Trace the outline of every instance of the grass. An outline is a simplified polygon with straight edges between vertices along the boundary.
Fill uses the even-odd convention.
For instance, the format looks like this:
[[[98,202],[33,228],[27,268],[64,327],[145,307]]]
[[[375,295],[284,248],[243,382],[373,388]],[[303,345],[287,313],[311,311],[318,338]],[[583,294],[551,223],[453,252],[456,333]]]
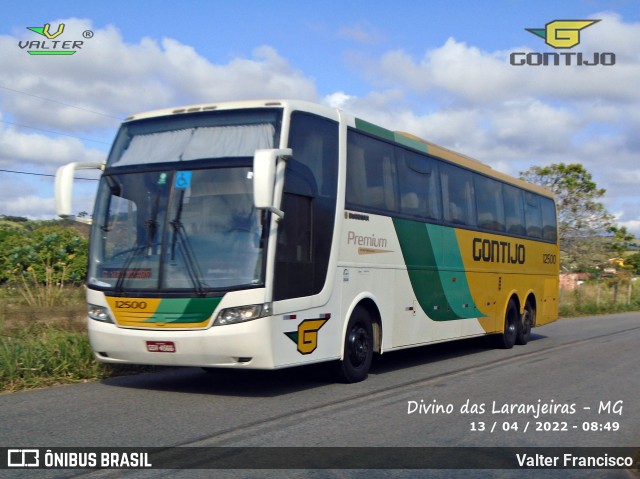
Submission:
[[[129,374],[158,369],[145,366],[113,366],[99,363],[94,359],[89,343],[86,330],[86,309],[83,288],[68,288],[62,304],[53,309],[39,309],[29,305],[13,291],[5,287],[0,289],[0,392],[6,392],[45,387],[58,384],[94,381],[118,375]],[[640,291],[636,292],[635,283],[619,285],[617,295],[614,287],[606,282],[589,282],[574,291],[562,290],[560,296],[560,317],[591,315],[640,310]]]
[[[81,331],[69,330],[63,325],[36,323],[27,327],[12,331],[2,327],[2,336],[0,336],[0,364],[4,365],[0,370],[0,390],[11,391],[49,386],[54,384],[79,382],[98,379],[105,376],[105,369],[93,359],[90,346],[85,333]]]
[[[617,292],[615,286],[604,281],[591,281],[583,284],[573,291],[560,290],[559,314],[560,318],[588,315],[608,314],[640,310],[640,289],[634,281],[618,285]]]
[[[137,366],[113,366],[100,363],[94,359],[86,331],[86,310],[83,288],[69,288],[65,298],[65,303],[55,309],[40,309],[29,305],[6,289],[0,290],[0,392],[6,392],[46,387],[53,385],[93,381],[109,377],[148,370],[153,368]]]

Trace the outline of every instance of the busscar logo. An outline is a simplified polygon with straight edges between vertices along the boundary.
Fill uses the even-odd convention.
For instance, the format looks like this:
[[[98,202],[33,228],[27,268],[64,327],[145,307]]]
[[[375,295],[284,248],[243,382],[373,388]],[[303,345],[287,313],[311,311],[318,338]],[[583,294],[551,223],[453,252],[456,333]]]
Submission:
[[[514,66],[598,66],[613,66],[616,62],[615,52],[599,52],[587,53],[581,52],[555,51],[553,52],[511,52],[510,57],[510,64]],[[579,45],[581,40],[581,34],[583,30],[601,21],[597,19],[588,19],[584,20],[554,20],[546,24],[544,28],[525,28],[525,30],[544,40],[546,44],[556,50],[569,50]]]
[[[323,317],[304,320],[299,325],[297,331],[289,332],[284,333],[297,345],[297,349],[299,353],[304,355],[313,353],[317,349],[318,343],[318,332],[330,318],[328,314]]]
[[[83,48],[84,44],[84,40],[64,38],[61,38],[65,30],[65,23],[60,23],[54,32],[51,24],[47,23],[40,27],[27,27],[27,29],[45,38],[41,39],[22,40],[18,42],[19,48],[26,51],[30,55],[72,55]],[[89,30],[85,30],[82,34],[83,39],[89,39],[93,37],[93,31]]]

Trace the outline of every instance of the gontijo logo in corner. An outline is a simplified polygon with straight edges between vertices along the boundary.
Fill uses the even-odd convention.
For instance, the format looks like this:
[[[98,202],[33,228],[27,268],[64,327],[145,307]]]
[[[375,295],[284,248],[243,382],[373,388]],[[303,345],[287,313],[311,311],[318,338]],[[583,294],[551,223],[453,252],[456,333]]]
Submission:
[[[601,20],[555,20],[546,24],[544,29],[536,28],[526,28],[526,30],[544,39],[547,44],[556,49],[572,48],[580,43],[580,31],[600,21]]]
[[[44,37],[45,39],[19,41],[18,45],[20,49],[25,50],[31,55],[73,55],[84,46],[84,41],[76,39],[57,39],[63,34],[65,27],[64,23],[59,24],[54,33],[50,24],[46,23],[43,27],[27,27],[27,29]],[[82,34],[84,39],[89,39],[93,37],[93,32],[90,30],[85,30]]]
[[[609,52],[595,52],[588,54],[581,52],[566,52],[511,52],[510,57],[510,64],[514,66],[528,65],[533,66],[610,66],[615,65],[616,61],[615,53]],[[597,19],[588,20],[556,20],[546,23],[545,28],[526,28],[525,30],[545,40],[546,44],[557,50],[569,50],[580,44],[581,31],[601,21]]]

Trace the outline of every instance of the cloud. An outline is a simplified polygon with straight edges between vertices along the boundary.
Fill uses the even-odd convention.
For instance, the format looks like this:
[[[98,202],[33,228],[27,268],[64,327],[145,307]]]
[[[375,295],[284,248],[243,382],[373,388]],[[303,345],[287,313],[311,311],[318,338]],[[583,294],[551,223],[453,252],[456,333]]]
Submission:
[[[39,36],[25,28],[12,35],[0,35],[0,169],[52,174],[59,165],[74,161],[102,162],[106,157],[108,146],[121,120],[130,114],[158,108],[185,104],[242,99],[289,97],[316,100],[317,95],[314,81],[295,68],[272,47],[258,45],[249,57],[236,57],[225,63],[217,63],[205,58],[192,47],[171,38],[158,39],[145,37],[136,42],[126,42],[117,27],[110,25],[97,28],[87,19],[68,18],[50,21],[53,28],[61,23],[65,24],[63,39],[83,42],[75,55],[63,57],[31,56],[19,47],[19,42],[40,40]],[[50,217],[55,214],[52,193],[53,179],[0,171],[2,186],[0,193],[1,213],[35,217]],[[79,209],[89,210],[96,187],[78,182],[75,197]],[[84,139],[107,142],[102,148]],[[93,38],[84,39],[83,31],[93,31]]]
[[[73,161],[79,161],[100,162],[106,160],[106,153],[97,149],[85,147],[81,140],[62,136],[54,138],[38,133],[28,133],[22,132],[11,126],[4,128],[0,125],[0,167],[7,169],[15,168],[23,170],[29,167],[35,167],[38,172],[53,173],[58,166]]]
[[[613,52],[616,56],[615,66],[512,66],[509,61],[511,52],[531,52],[531,48],[518,46],[498,51],[486,51],[450,37],[440,46],[428,49],[421,55],[412,55],[403,50],[388,51],[377,57],[351,53],[345,58],[376,90],[361,97],[344,91],[333,98],[344,108],[363,118],[394,130],[403,130],[481,160],[495,168],[516,176],[531,166],[562,162],[583,164],[592,173],[598,185],[607,189],[605,204],[610,210],[620,212],[621,225],[637,226],[640,217],[636,198],[639,173],[636,165],[640,154],[640,141],[636,132],[640,129],[640,91],[635,87],[640,77],[640,23],[626,23],[619,15],[605,12],[591,16],[602,21],[582,32],[580,50],[586,52]],[[551,51],[541,41],[539,51]]]
[[[0,36],[0,85],[13,89],[2,91],[2,110],[18,122],[33,126],[78,131],[87,131],[98,128],[116,128],[119,119],[141,111],[182,104],[254,98],[292,97],[306,99],[317,99],[314,81],[294,68],[271,47],[257,47],[250,58],[236,58],[224,64],[214,63],[200,55],[194,48],[171,38],[158,39],[142,38],[138,43],[126,43],[116,26],[94,28],[90,20],[71,18],[52,21],[52,25],[65,24],[64,39],[81,39],[84,43],[75,55],[67,57],[32,57],[18,47],[18,41],[32,39],[38,35],[25,29],[16,36]],[[83,39],[82,32],[93,31],[93,38]],[[22,95],[12,90],[24,91],[30,95]],[[56,103],[49,102],[44,98],[55,99]]]
[[[529,53],[533,51],[530,47],[516,46],[505,50],[487,51],[450,37],[440,46],[428,49],[421,55],[415,56],[404,50],[391,50],[376,58],[352,52],[345,57],[355,71],[360,72],[367,80],[380,89],[390,88],[403,89],[406,93],[426,100],[430,106],[447,107],[452,103],[468,105],[485,105],[530,96],[551,101],[557,100],[590,101],[601,99],[617,103],[638,102],[637,89],[632,87],[640,76],[640,65],[638,54],[640,50],[640,23],[625,23],[619,15],[605,12],[593,16],[602,20],[582,32],[579,49],[586,58],[593,58],[594,53],[614,53],[617,62],[613,67],[595,66],[576,66],[576,52],[555,51],[548,48],[541,39],[537,51],[571,56],[572,66],[563,65],[567,58],[561,57],[560,65],[538,66],[525,65],[515,66],[510,63],[510,55],[515,52]]]

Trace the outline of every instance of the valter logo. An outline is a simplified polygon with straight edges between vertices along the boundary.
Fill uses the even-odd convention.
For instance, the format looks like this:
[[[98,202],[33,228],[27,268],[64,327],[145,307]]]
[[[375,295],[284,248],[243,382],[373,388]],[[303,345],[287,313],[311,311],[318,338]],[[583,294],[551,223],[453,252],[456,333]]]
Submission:
[[[18,45],[20,49],[25,50],[31,55],[73,55],[84,46],[84,41],[77,39],[60,38],[64,32],[66,24],[60,23],[55,31],[48,22],[43,27],[27,27],[27,29],[45,38],[43,39],[29,40],[19,41]],[[89,39],[93,37],[93,32],[90,30],[86,30],[82,33],[83,39]]]
[[[510,64],[514,66],[521,66],[525,65],[534,66],[611,66],[616,64],[615,53],[607,52],[595,52],[591,54],[580,52],[513,52],[510,56]],[[601,21],[597,19],[587,20],[555,20],[546,24],[544,28],[526,28],[525,30],[545,40],[545,43],[555,49],[566,50],[571,49],[580,44],[581,31]]]

